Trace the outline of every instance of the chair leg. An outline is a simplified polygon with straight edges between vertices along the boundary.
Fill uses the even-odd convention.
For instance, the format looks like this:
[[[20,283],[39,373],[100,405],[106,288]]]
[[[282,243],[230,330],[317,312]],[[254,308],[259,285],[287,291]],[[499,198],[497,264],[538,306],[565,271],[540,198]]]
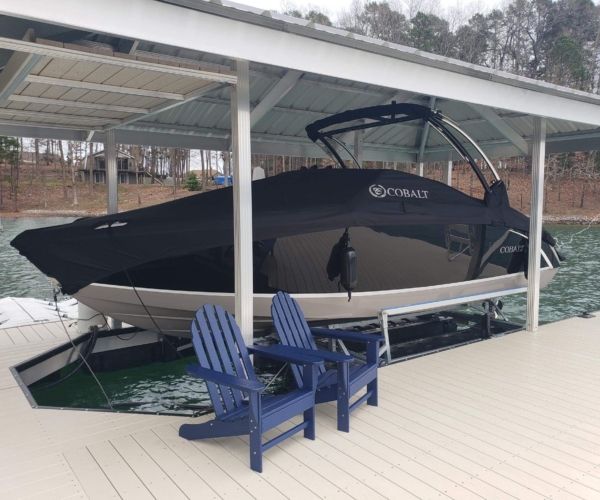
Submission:
[[[315,440],[316,432],[316,407],[313,405],[312,407],[304,412],[304,421],[310,423],[304,430],[304,437],[308,439]]]
[[[371,391],[371,395],[367,400],[367,405],[374,406],[378,406],[378,379],[377,376],[374,380],[367,384],[367,391]]]
[[[250,393],[249,400],[249,429],[250,451],[250,463],[251,469],[257,472],[262,472],[262,418],[261,397],[259,393]]]
[[[316,430],[316,403],[314,398],[316,393],[317,388],[318,370],[316,365],[303,365],[303,378],[305,387],[310,387],[313,393],[313,401],[312,407],[304,411],[304,421],[310,423],[304,430],[304,437],[308,439],[315,440]]]
[[[350,432],[350,422],[349,424],[350,417],[349,374],[349,363],[338,363],[337,378],[337,410],[338,430],[344,432]]]

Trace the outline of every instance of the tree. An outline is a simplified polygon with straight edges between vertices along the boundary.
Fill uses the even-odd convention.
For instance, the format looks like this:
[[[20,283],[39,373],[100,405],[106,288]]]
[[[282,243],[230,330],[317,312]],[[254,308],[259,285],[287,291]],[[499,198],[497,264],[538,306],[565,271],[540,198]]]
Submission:
[[[361,21],[363,28],[363,34],[375,38],[383,39],[387,41],[400,44],[407,43],[408,39],[408,34],[410,26],[405,16],[401,13],[391,8],[388,2],[371,2],[367,3],[361,16]]]
[[[283,14],[289,16],[307,20],[319,25],[331,26],[333,25],[328,15],[319,10],[317,6],[311,5],[303,9],[298,8],[292,3],[288,3],[284,10]]]
[[[199,191],[203,188],[202,187],[195,172],[191,171],[193,172],[190,172],[186,181],[183,186],[185,188],[189,190],[190,191]]]
[[[415,17],[411,19],[412,26],[408,34],[409,44],[413,47],[428,52],[432,52],[440,55],[449,56],[452,52],[454,37],[450,30],[448,21],[440,18],[432,14],[428,15],[418,11]]]
[[[0,162],[4,165],[10,165],[10,180],[9,178],[10,193],[14,203],[14,211],[18,212],[18,187],[19,173],[18,169],[19,165],[20,144],[17,138],[7,137],[0,136]],[[2,191],[2,184],[0,184],[0,207],[2,203],[2,199],[1,195]],[[4,167],[0,176],[0,180],[3,181],[4,175]]]
[[[491,37],[490,22],[487,17],[481,14],[477,14],[469,20],[467,24],[460,27],[457,31],[455,37],[455,42],[454,57],[461,60],[474,64],[481,65],[486,65],[488,61],[489,49],[489,41]]]

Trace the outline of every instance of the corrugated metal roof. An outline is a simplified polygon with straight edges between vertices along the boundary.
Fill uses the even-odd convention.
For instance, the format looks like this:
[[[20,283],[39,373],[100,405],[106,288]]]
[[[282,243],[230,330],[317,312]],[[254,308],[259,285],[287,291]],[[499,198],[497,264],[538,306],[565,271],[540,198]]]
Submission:
[[[215,88],[179,105],[175,98],[199,91],[208,83],[203,79],[164,71],[158,72],[99,63],[93,60],[46,56],[42,58],[22,83],[17,86],[9,99],[0,105],[0,124],[35,125],[35,134],[43,134],[44,126],[52,126],[54,137],[58,128],[87,131],[115,127],[130,131],[186,136],[227,139],[231,129],[230,88],[226,85]],[[293,86],[253,127],[253,140],[260,143],[259,152],[267,152],[270,144],[280,153],[300,156],[318,154],[303,129],[315,120],[346,110],[387,103],[392,99],[427,105],[431,97],[312,73],[303,73]],[[378,47],[419,64],[443,66],[475,76],[510,80],[511,85],[533,88],[545,93],[568,94],[569,98],[598,101],[600,97],[502,73],[384,42],[313,24],[307,21],[268,12],[224,0],[219,5],[203,0],[170,0],[187,7],[230,15],[248,22],[301,27],[303,36],[321,37],[327,34],[327,42],[345,44],[351,39],[353,46]],[[76,40],[69,44],[59,44],[63,48],[133,58],[176,68],[195,68],[227,73],[232,62],[228,58],[187,49],[140,41],[132,55],[114,53],[123,40],[107,35],[99,35],[92,43],[89,39]],[[491,155],[522,154],[498,128],[488,121],[471,105],[438,97],[435,107],[454,120]],[[399,152],[398,161],[414,159],[419,148],[423,124],[417,121],[364,131],[365,158],[394,160],[394,151]],[[570,151],[576,143],[578,148],[600,148],[600,132],[598,128],[573,122],[547,119],[549,151]],[[250,62],[250,101],[253,108],[270,96],[278,83],[287,72],[285,68]],[[531,116],[494,108],[489,108],[519,137],[530,141],[533,131],[533,120]],[[448,143],[433,129],[429,134],[425,149],[425,159],[431,161],[447,157]],[[114,91],[116,87],[146,91],[148,95]],[[207,148],[209,144],[198,139],[197,143],[187,142],[188,147]],[[57,85],[43,81],[46,77],[71,82]],[[226,141],[217,144],[211,141],[210,147],[228,147]],[[138,135],[135,140],[144,143],[144,135]],[[161,140],[153,135],[152,145]],[[572,140],[584,136],[585,142]],[[352,144],[352,137],[346,136],[346,141]]]

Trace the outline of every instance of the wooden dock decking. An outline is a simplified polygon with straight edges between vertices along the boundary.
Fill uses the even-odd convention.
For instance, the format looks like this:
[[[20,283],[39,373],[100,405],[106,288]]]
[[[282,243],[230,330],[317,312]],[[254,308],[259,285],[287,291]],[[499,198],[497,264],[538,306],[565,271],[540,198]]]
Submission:
[[[593,319],[574,318],[542,327],[537,334],[522,332],[385,367],[380,370],[380,407],[363,406],[352,414],[350,434],[336,432],[335,405],[325,404],[318,406],[316,442],[295,436],[265,454],[264,474],[253,473],[249,467],[247,439],[237,438],[190,442],[178,438],[178,427],[190,418],[32,409],[7,368],[66,340],[50,327],[0,332],[0,499],[164,499],[255,498],[262,499],[449,499],[600,499],[600,313]]]

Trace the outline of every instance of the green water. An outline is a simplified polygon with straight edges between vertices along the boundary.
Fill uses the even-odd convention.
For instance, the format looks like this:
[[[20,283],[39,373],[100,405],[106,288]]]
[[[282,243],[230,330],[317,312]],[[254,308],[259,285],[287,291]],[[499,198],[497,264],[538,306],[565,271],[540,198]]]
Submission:
[[[575,316],[583,312],[600,310],[600,227],[593,227],[576,236],[584,228],[580,226],[548,226],[547,228],[559,241],[560,249],[567,259],[552,282],[541,293],[540,318],[543,323],[552,322]],[[167,363],[161,363],[110,373],[99,373],[98,377],[112,403],[126,403],[115,408],[124,411],[173,412],[191,415],[196,409],[184,405],[195,405],[200,407],[210,404],[206,387],[203,383],[187,375],[184,368],[186,364],[194,363],[195,359],[192,357]],[[0,235],[0,298],[8,296],[46,298],[51,297],[51,288],[46,277],[8,244],[22,230],[70,222],[64,218],[16,219],[1,219],[5,230]],[[82,369],[61,384],[35,393],[38,404],[45,405],[84,408],[102,408],[107,406],[106,400],[91,376]],[[504,314],[512,321],[524,323],[526,312],[526,298],[524,294],[504,298]],[[265,384],[272,380],[273,375],[263,374],[259,376]],[[61,376],[70,372],[74,366],[64,368]],[[271,388],[276,390],[280,384],[278,380]]]
[[[186,365],[198,363],[194,356],[165,363],[159,362],[141,367],[96,374],[115,409],[122,411],[142,411],[155,412],[166,411],[187,414],[191,414],[196,408],[189,408],[189,405],[202,407],[211,405],[205,383],[187,374],[185,370]],[[104,395],[91,376],[82,368],[72,376],[55,386],[35,391],[37,385],[31,386],[37,405],[46,406],[81,408],[108,408],[108,404]],[[61,377],[71,372],[75,365],[74,363],[61,370]],[[45,385],[41,383],[37,386]]]
[[[189,375],[185,370],[186,365],[197,364],[196,356],[190,356],[166,363],[158,362],[140,367],[105,373],[96,373],[106,396],[92,377],[87,373],[84,366],[72,376],[54,386],[44,388],[49,382],[41,382],[30,386],[37,404],[41,406],[105,409],[109,408],[107,396],[114,410],[159,413],[167,412],[184,415],[192,415],[205,412],[212,407],[207,388],[204,382]],[[266,393],[272,393],[282,389],[285,380],[281,377],[275,378],[274,374],[256,371],[258,379],[268,386]],[[61,370],[59,377],[63,377],[74,370],[75,362]]]

